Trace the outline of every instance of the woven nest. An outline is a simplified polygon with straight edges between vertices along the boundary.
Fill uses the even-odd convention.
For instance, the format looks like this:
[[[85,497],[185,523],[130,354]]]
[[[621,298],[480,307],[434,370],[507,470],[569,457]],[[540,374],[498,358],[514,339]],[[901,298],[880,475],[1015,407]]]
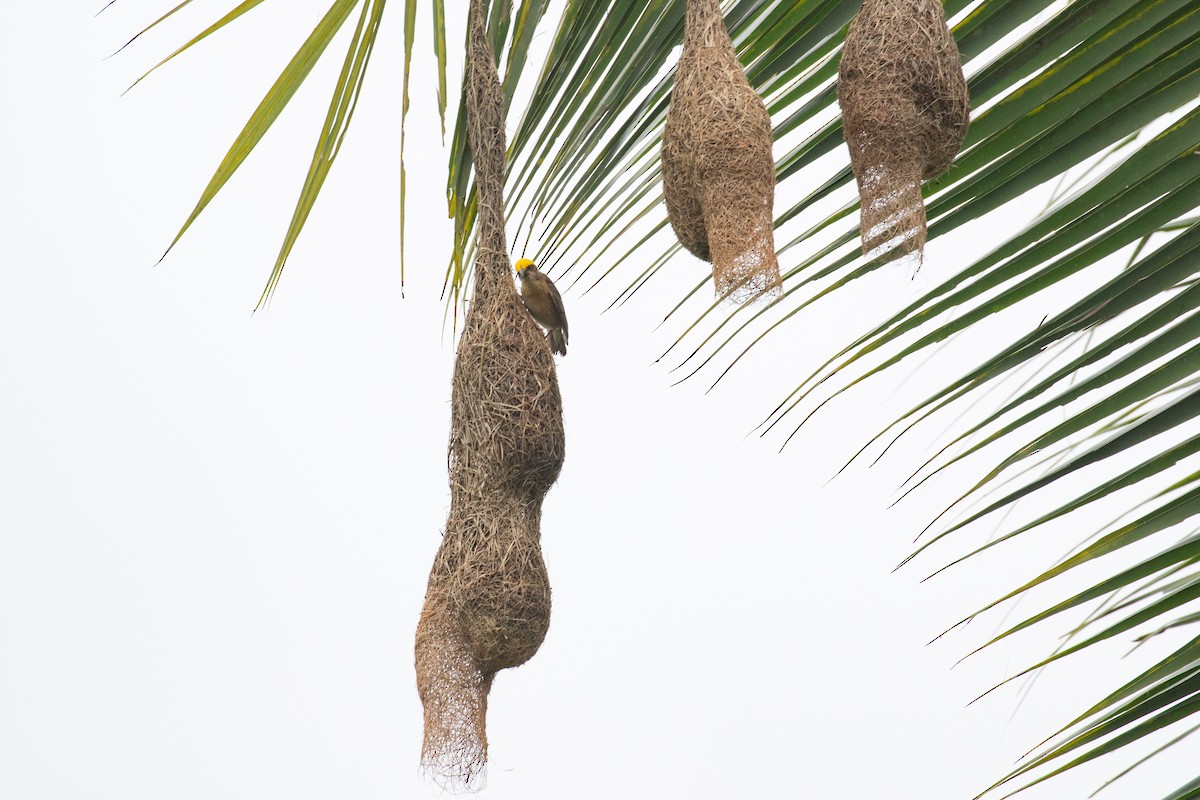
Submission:
[[[888,260],[913,252],[923,253],[926,236],[926,219],[920,181],[934,178],[948,170],[965,136],[969,119],[969,97],[956,44],[949,30],[940,0],[866,0],[849,27],[839,68],[838,93],[846,137],[861,198],[861,234],[863,254]]]
[[[724,23],[718,0],[688,0],[683,44],[663,133],[661,152],[663,187],[669,218],[680,243],[700,259],[711,261],[717,295],[739,302],[779,295],[782,286],[773,241],[773,207],[775,176],[771,119],[760,97],[752,90],[738,61]]]
[[[502,195],[505,153],[503,99],[478,0],[473,0],[466,103],[479,198],[479,233],[473,297],[459,345],[452,390],[449,459],[451,508],[441,546],[436,554],[416,635],[415,656],[418,690],[426,713],[421,766],[452,791],[479,788],[487,761],[486,701],[497,670],[522,665],[538,650],[549,626],[550,586],[540,547],[541,502],[561,470],[565,448],[561,398],[548,342],[517,297],[506,252]]]

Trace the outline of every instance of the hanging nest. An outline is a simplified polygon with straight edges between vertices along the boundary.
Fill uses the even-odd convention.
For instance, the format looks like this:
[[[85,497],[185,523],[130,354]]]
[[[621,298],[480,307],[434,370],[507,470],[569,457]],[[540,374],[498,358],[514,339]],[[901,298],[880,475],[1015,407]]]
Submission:
[[[940,0],[866,0],[850,25],[839,65],[838,96],[853,169],[861,195],[861,237],[863,255],[889,260],[913,252],[923,253],[926,236],[926,218],[920,181],[933,179],[949,169],[965,136],[969,120],[969,97],[956,44],[949,30]]]
[[[479,788],[487,761],[486,701],[496,672],[525,663],[537,651],[549,628],[550,586],[540,547],[541,502],[561,470],[565,449],[561,398],[548,342],[517,297],[506,252],[502,195],[505,161],[503,98],[479,0],[472,0],[466,102],[479,199],[479,227],[473,296],[458,349],[452,389],[449,464],[451,507],[442,543],[435,558],[416,635],[415,656],[418,690],[426,713],[421,766],[452,791]]]
[[[740,302],[775,296],[781,292],[781,280],[773,242],[773,207],[775,176],[771,119],[761,99],[751,88],[734,51],[717,0],[688,0],[683,44],[663,133],[661,153],[663,188],[669,219],[681,244],[699,258],[712,263],[716,295]]]

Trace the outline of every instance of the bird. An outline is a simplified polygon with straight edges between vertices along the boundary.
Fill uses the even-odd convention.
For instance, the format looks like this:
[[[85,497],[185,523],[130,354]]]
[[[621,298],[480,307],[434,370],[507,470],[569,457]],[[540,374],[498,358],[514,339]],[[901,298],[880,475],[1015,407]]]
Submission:
[[[547,336],[552,352],[565,356],[567,351],[568,331],[568,324],[561,295],[551,280],[537,268],[535,262],[526,258],[520,258],[514,267],[521,280],[521,295],[523,303],[535,321],[547,331]]]

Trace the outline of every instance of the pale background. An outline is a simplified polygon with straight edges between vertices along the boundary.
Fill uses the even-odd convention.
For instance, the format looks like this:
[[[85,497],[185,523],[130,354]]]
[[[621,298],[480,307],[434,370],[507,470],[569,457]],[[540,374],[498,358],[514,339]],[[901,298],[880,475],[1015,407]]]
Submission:
[[[251,314],[290,215],[344,46],[340,37],[275,130],[164,263],[154,266],[245,118],[329,2],[268,3],[121,98],[139,74],[231,4],[201,1],[151,40],[102,61],[167,4],[122,0],[95,20],[96,3],[6,3],[0,13],[4,172],[0,222],[0,797],[5,799],[418,798],[442,794],[417,771],[422,720],[412,667],[412,635],[448,505],[444,461],[454,340],[438,297],[450,242],[423,6],[412,93],[407,300],[400,297],[397,224],[401,5],[389,9],[352,132],[267,313]],[[1130,641],[1118,640],[1043,676],[1017,714],[1018,684],[964,709],[974,696],[1049,651],[1066,620],[950,667],[1002,624],[996,613],[928,648],[926,640],[1049,563],[1091,530],[1064,528],[920,585],[940,555],[891,574],[939,503],[980,473],[969,469],[891,511],[893,491],[942,428],[923,430],[891,460],[826,481],[871,432],[983,350],[968,344],[897,388],[907,369],[846,397],[777,455],[782,440],[746,434],[831,347],[955,269],[967,239],[950,237],[932,246],[922,273],[892,269],[786,326],[711,394],[653,362],[682,328],[657,322],[705,266],[682,260],[619,311],[600,313],[634,271],[586,296],[567,291],[572,351],[559,365],[568,437],[567,465],[545,504],[544,548],[554,590],[553,626],[540,653],[525,667],[499,675],[489,704],[490,798],[969,798],[1007,770],[1019,755],[1148,661],[1118,660]],[[1101,796],[1158,798],[1194,774],[1188,753],[1178,748]],[[1128,761],[1086,768],[1030,797],[1084,797]],[[462,66],[451,35],[452,88]]]

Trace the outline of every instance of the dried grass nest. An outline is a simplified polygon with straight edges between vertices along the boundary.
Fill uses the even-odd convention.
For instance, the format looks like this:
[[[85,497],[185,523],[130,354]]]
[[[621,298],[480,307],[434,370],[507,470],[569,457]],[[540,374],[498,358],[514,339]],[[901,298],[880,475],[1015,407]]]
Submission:
[[[449,458],[451,509],[441,545],[436,555],[417,632],[415,652],[418,689],[426,711],[422,766],[450,789],[467,789],[479,786],[487,759],[486,717],[487,697],[496,672],[522,664],[537,652],[548,630],[552,592],[540,547],[541,502],[561,470],[565,449],[561,399],[546,338],[528,316],[507,278],[507,285],[486,293],[479,282],[459,346],[453,383]],[[476,274],[487,274],[480,259]],[[499,269],[508,270],[507,258]]]
[[[949,30],[940,0],[866,0],[848,29],[839,67],[838,98],[842,111],[844,130],[861,198],[861,234],[863,255],[890,259],[925,248],[926,219],[920,181],[933,179],[949,169],[965,136],[969,120],[969,96],[956,43]]]
[[[562,404],[552,354],[546,339],[517,297],[505,244],[503,187],[505,150],[503,98],[479,0],[472,0],[468,63],[467,110],[479,200],[477,257],[472,301],[459,344],[452,386],[449,467],[451,507],[441,545],[434,561],[416,634],[415,657],[418,690],[426,713],[421,765],[433,778],[454,791],[479,788],[487,761],[486,712],[488,694],[497,671],[523,664],[537,651],[549,628],[550,586],[540,547],[541,502],[561,471],[565,450]]]
[[[773,242],[775,169],[772,153],[773,137],[771,119],[762,101],[749,84],[733,48],[717,0],[688,0],[683,44],[662,137],[661,155],[663,190],[670,221],[680,243],[698,258],[712,263],[717,296],[740,302],[777,296],[782,286]]]

